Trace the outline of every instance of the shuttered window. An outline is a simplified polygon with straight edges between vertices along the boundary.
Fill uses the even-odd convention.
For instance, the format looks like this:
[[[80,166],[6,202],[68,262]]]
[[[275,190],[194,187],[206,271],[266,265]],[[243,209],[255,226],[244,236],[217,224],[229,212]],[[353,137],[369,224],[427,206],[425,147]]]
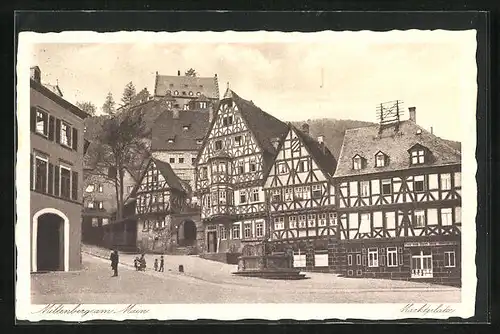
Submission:
[[[53,194],[54,184],[54,176],[53,171],[54,165],[50,163],[49,162],[48,169],[48,193],[52,195]]]
[[[72,188],[72,200],[78,201],[78,172],[72,172],[72,180],[71,184]]]
[[[60,190],[60,184],[59,180],[60,176],[60,170],[59,166],[55,165],[54,168],[54,194],[55,196],[59,196]]]
[[[75,128],[73,128],[72,131],[72,149],[76,151],[78,150],[78,130]]]

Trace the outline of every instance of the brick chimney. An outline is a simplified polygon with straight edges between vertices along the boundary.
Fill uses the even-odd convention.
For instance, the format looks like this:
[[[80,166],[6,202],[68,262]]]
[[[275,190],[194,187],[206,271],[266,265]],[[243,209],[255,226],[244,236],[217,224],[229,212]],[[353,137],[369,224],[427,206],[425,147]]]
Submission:
[[[415,123],[416,123],[416,107],[409,107],[409,119]]]
[[[301,127],[302,132],[306,133],[304,134],[309,134],[309,125],[307,123],[303,123]]]
[[[41,72],[39,67],[37,66],[35,66],[30,68],[30,75],[31,79],[39,83],[41,82]]]

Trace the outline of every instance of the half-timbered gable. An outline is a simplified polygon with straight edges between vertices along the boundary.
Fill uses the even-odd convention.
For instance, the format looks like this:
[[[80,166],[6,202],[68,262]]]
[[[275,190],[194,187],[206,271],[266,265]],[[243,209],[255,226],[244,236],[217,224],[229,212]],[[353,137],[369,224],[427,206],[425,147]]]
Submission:
[[[420,127],[412,119],[383,127],[376,125],[346,131],[336,172],[334,176],[337,189],[337,198],[340,239],[345,241],[351,258],[359,251],[361,260],[359,265],[351,261],[353,267],[346,270],[352,274],[367,275],[391,275],[395,272],[402,277],[423,278],[457,276],[455,257],[459,258],[461,222],[461,153],[450,146],[445,141]],[[444,260],[443,256],[453,256],[453,266],[443,266]],[[361,157],[361,165],[355,162],[356,157]],[[425,245],[433,247],[425,249]]]
[[[253,240],[264,236],[264,219],[266,210],[263,184],[271,166],[273,158],[276,153],[277,145],[287,130],[287,125],[263,111],[250,101],[246,101],[232,91],[228,89],[215,112],[207,134],[198,155],[196,162],[196,191],[201,201],[202,210],[201,214],[206,223],[215,224],[215,227],[209,226],[207,231],[215,230],[209,237],[208,244],[218,243],[220,251],[231,243],[220,241],[231,240]],[[215,252],[215,246],[208,246],[210,252]]]

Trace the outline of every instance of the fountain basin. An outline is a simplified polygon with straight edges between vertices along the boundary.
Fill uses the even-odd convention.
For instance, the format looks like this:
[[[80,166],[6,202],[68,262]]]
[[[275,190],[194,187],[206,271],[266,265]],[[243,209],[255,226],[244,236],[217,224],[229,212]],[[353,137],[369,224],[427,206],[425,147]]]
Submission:
[[[246,255],[238,257],[238,271],[233,273],[234,275],[241,276],[254,277],[270,279],[292,280],[305,279],[305,274],[301,274],[300,270],[293,268],[293,263],[290,257],[285,255]]]

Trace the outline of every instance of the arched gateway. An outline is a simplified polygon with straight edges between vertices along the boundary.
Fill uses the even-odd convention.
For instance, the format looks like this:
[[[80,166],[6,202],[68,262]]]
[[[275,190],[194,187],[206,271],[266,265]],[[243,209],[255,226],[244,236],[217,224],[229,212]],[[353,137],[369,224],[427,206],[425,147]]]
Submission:
[[[69,271],[69,220],[65,214],[55,209],[49,208],[40,210],[33,216],[32,239],[32,272],[55,271]]]
[[[178,245],[183,246],[193,246],[196,241],[196,231],[197,233],[196,225],[192,220],[188,219],[181,222],[177,231],[177,239]]]

